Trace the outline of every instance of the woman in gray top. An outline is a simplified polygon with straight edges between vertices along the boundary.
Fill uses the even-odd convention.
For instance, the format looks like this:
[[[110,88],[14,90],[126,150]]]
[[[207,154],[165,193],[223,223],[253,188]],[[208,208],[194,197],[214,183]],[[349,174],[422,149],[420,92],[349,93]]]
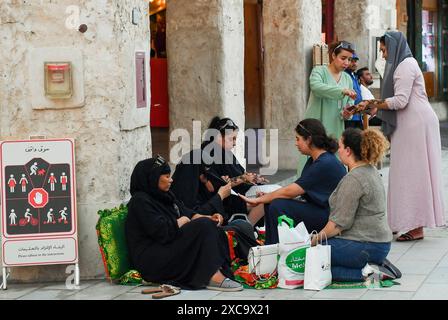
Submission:
[[[339,142],[339,156],[344,165],[348,167],[350,172],[343,178],[329,200],[330,208],[329,222],[319,234],[320,237],[325,233],[329,239],[328,243],[331,247],[332,276],[335,281],[351,282],[364,281],[375,272],[383,278],[395,278],[394,274],[382,266],[390,250],[392,238],[392,233],[388,225],[386,213],[386,196],[384,187],[379,173],[374,166],[381,160],[390,145],[380,131],[371,129],[364,131],[351,128],[344,132]],[[313,237],[313,244],[317,243],[317,237]]]

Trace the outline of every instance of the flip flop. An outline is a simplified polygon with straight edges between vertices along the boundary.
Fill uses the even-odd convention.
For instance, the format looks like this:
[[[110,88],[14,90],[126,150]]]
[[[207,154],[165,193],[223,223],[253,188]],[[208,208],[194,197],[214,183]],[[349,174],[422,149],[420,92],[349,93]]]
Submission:
[[[405,233],[401,235],[395,240],[398,242],[406,242],[422,240],[424,239],[424,237],[420,237],[416,238],[411,234],[409,233]]]
[[[180,290],[180,288],[169,285],[161,285],[159,286],[146,289],[144,289],[140,292],[143,294],[150,294],[163,292],[167,290],[174,289]]]
[[[161,287],[163,291],[159,293],[156,293],[152,295],[152,299],[161,299],[179,294],[180,294],[181,290],[180,288],[169,285],[162,285]]]
[[[160,287],[145,289],[140,292],[143,294],[151,294],[163,292],[162,286],[158,286]]]

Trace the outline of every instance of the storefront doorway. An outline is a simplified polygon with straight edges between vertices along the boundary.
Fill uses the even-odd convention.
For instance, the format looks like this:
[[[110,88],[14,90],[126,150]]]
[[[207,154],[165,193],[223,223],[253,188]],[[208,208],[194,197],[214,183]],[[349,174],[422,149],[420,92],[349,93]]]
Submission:
[[[422,20],[422,70],[424,75],[428,97],[436,97],[438,94],[437,90],[438,74],[437,66],[438,54],[438,39],[437,30],[438,26],[437,7],[437,1],[423,1]]]
[[[448,7],[448,0],[421,0],[413,1],[407,0],[407,13],[409,17],[408,28],[408,41],[416,59],[419,63],[423,72],[425,80],[428,97],[437,100],[448,100],[448,46],[447,42],[448,36],[448,19],[445,13]]]
[[[166,0],[151,0],[150,3],[151,53],[150,67],[151,71],[151,109],[150,122],[152,142],[152,149],[153,155],[160,154],[166,159],[169,159],[169,106],[168,83],[167,57],[166,42]]]

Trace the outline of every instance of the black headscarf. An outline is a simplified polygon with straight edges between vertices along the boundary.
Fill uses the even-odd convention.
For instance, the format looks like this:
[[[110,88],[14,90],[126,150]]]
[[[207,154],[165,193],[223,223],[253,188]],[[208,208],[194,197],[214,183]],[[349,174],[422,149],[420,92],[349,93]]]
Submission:
[[[383,100],[395,96],[394,83],[394,74],[397,68],[406,58],[413,57],[412,53],[407,43],[405,36],[401,32],[395,31],[390,31],[385,34],[385,43],[388,53],[387,61],[381,93],[381,97]],[[382,121],[382,130],[386,136],[390,136],[395,131],[397,123],[397,116],[395,110],[378,110],[378,116]]]
[[[156,164],[156,158],[152,158],[150,159],[144,160],[138,163],[135,168],[131,176],[130,191],[132,196],[139,192],[143,192],[159,200],[164,203],[169,204],[174,204],[175,200],[175,197],[171,191],[165,192],[160,190],[158,186],[160,177],[162,175],[171,173],[171,170],[169,166],[165,161],[162,165]]]

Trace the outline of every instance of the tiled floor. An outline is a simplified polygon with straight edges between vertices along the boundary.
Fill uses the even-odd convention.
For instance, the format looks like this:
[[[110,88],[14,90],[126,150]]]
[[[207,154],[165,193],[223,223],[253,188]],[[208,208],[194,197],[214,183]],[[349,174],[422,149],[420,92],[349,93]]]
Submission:
[[[246,290],[236,293],[224,293],[206,290],[196,291],[184,291],[178,295],[167,299],[170,300],[225,300],[229,301],[240,300],[321,300],[343,299],[354,300],[423,300],[448,299],[448,227],[425,231],[425,240],[412,243],[401,243],[393,242],[389,258],[392,262],[396,263],[403,273],[403,277],[398,281],[401,285],[390,288],[372,289],[356,289],[326,290],[319,292],[300,290]],[[80,300],[148,300],[152,297],[140,294],[141,288],[112,285],[105,281],[95,280],[82,282],[79,290],[68,290],[63,283],[41,284],[32,285],[26,284],[10,284],[8,290],[0,292],[0,299],[41,300],[57,300],[61,299]],[[443,153],[445,192],[448,211],[448,149]],[[387,181],[388,169],[384,167],[382,171],[385,185]]]

